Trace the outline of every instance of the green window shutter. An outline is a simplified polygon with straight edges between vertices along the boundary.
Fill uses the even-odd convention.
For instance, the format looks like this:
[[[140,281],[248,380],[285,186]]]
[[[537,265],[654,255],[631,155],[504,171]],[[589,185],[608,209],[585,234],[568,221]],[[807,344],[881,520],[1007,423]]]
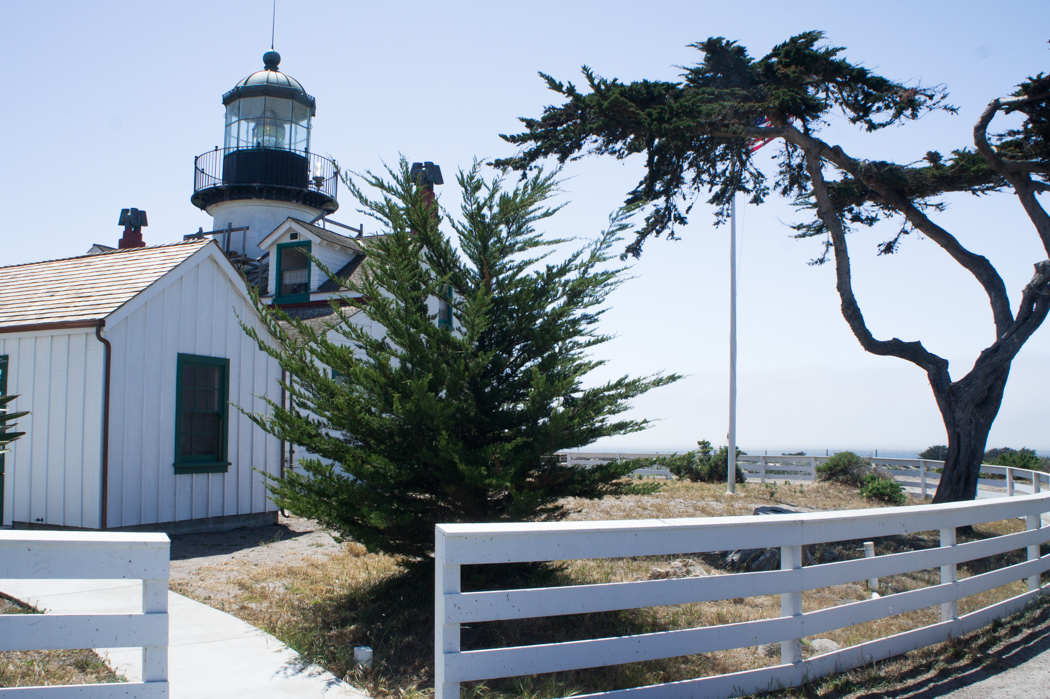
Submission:
[[[276,245],[276,258],[275,303],[289,303],[304,302],[309,300],[310,281],[310,267],[311,241],[284,243]]]
[[[6,355],[0,355],[0,396],[7,395],[8,381],[8,371],[9,357]],[[3,446],[0,446],[0,525],[3,525],[4,507],[4,482],[5,460]],[[0,421],[0,433],[7,430]],[[0,408],[1,411],[5,408]]]
[[[451,286],[449,285],[444,288],[444,296],[439,300],[438,323],[439,327],[450,329],[452,328],[452,308],[451,303],[453,291]]]
[[[227,459],[229,396],[229,359],[179,353],[177,360],[176,392],[175,445],[174,466],[176,473],[206,473],[227,471],[229,464]]]

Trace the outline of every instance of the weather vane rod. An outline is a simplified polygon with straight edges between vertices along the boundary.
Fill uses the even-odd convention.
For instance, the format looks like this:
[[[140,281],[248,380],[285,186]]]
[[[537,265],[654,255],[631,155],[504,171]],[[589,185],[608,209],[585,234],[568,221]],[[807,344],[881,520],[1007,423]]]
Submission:
[[[271,39],[271,50],[275,49],[274,48],[274,40],[275,26],[276,4],[276,0],[273,0],[273,14],[272,18]]]

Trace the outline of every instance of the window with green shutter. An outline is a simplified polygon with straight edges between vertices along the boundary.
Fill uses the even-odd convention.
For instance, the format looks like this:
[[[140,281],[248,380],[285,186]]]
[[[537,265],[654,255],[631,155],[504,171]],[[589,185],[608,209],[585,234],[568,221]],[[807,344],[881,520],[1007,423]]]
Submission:
[[[3,512],[5,459],[3,447],[0,445],[0,525],[3,525]],[[7,395],[7,389],[8,355],[0,355],[0,396]],[[4,432],[7,428],[0,421],[0,432]],[[4,411],[5,408],[0,407],[0,411]]]
[[[443,290],[443,296],[439,297],[438,320],[439,327],[450,329],[452,328],[452,307],[451,303],[453,291],[451,286],[447,285]]]
[[[309,301],[310,279],[310,263],[311,245],[309,241],[302,242],[278,244],[276,251],[277,258],[275,288],[275,303],[292,303]]]
[[[177,379],[175,434],[175,473],[194,473],[225,472],[229,465],[227,458],[229,367],[229,359],[179,353],[177,360]]]

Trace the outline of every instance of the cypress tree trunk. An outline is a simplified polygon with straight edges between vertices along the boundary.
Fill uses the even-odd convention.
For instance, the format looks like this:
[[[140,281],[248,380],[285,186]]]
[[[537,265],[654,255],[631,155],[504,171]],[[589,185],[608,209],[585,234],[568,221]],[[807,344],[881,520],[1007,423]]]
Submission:
[[[976,496],[980,468],[986,448],[989,431],[1000,408],[1009,371],[1008,365],[990,373],[985,381],[977,382],[969,380],[977,371],[961,381],[951,385],[946,392],[934,390],[947,432],[948,448],[943,470],[933,503],[973,500]]]

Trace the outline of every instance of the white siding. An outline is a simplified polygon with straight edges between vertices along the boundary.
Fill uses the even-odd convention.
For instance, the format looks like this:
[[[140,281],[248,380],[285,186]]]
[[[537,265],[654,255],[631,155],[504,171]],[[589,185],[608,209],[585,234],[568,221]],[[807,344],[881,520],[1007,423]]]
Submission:
[[[312,255],[329,269],[333,274],[337,272],[358,254],[353,250],[321,242],[313,242],[311,248]],[[316,264],[311,263],[310,291],[314,292],[329,279]]]
[[[267,249],[270,254],[268,258],[269,272],[267,294],[271,296],[275,295],[276,288],[278,245],[293,242],[310,242],[311,255],[329,268],[332,273],[337,272],[359,253],[354,250],[322,241],[306,233],[299,231],[300,235],[299,239],[291,242],[288,232],[297,230],[289,226]],[[310,267],[310,292],[315,292],[328,278],[315,263],[311,262]]]
[[[19,420],[18,429],[28,433],[12,445],[12,453],[6,457],[3,500],[4,524],[19,522],[74,527],[96,528],[100,527],[102,403],[104,348],[91,330],[77,330],[8,334],[0,334],[0,355],[9,355],[8,392],[20,396],[13,405],[16,410],[29,410],[32,414]]]
[[[195,265],[189,260],[176,278],[105,332],[113,347],[113,369],[109,469],[109,527],[118,527],[275,511],[275,506],[268,500],[263,478],[255,469],[278,476],[280,469],[279,441],[258,429],[233,406],[262,412],[265,403],[254,395],[264,394],[279,402],[279,366],[256,348],[238,324],[238,317],[256,324],[254,311],[216,261],[209,257]],[[174,474],[176,377],[177,357],[179,352],[230,359],[228,450],[229,470],[224,474]]]

